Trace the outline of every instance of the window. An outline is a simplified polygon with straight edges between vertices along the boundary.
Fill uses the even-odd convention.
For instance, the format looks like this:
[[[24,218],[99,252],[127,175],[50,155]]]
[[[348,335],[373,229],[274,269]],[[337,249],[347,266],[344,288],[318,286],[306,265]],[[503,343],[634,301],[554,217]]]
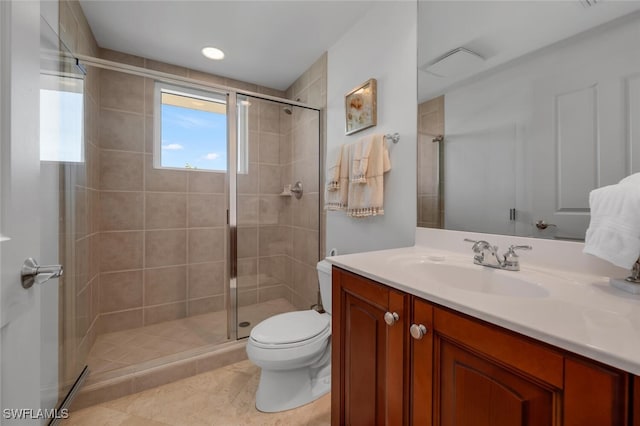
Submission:
[[[50,74],[41,74],[40,105],[40,160],[56,162],[84,162],[83,143],[84,104],[84,81],[81,77]]]
[[[155,91],[155,134],[154,164],[157,168],[188,169],[223,172],[227,172],[227,110],[226,95],[172,86],[161,82],[156,82]]]

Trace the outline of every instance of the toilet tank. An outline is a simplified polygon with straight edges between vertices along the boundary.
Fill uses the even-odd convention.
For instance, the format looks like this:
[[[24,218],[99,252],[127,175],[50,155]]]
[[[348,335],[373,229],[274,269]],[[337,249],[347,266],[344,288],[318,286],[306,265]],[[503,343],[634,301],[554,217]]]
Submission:
[[[317,267],[318,276],[322,302],[322,304],[326,312],[330,314],[332,313],[332,278],[331,274],[332,274],[331,264],[325,260],[321,260],[323,261],[318,262]]]

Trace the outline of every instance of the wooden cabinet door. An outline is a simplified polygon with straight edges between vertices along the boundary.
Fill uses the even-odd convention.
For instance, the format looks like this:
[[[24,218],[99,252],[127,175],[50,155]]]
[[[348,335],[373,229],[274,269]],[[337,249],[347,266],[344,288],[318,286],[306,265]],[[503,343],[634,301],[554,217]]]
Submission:
[[[438,384],[434,402],[436,406],[436,426],[549,426],[558,424],[554,412],[554,391],[509,370],[446,339],[438,339],[437,368]]]
[[[603,426],[625,426],[629,424],[629,374],[591,361],[566,356],[565,361],[564,412],[564,426],[598,425]]]
[[[332,395],[332,424],[337,425],[369,426],[378,425],[400,425],[404,423],[405,404],[403,398],[405,381],[404,361],[405,353],[407,322],[405,315],[408,296],[366,279],[333,267],[333,308]],[[396,313],[397,319],[394,325],[388,325],[383,318],[387,312]]]
[[[414,337],[410,339],[411,365],[411,389],[410,424],[414,426],[432,426],[433,370],[433,307],[430,303],[414,297],[412,316],[411,327],[423,325],[426,331],[421,338]]]
[[[640,426],[640,376],[633,376],[631,380],[632,380],[633,384],[633,393],[632,391],[633,399],[631,402],[632,406],[632,410],[633,416],[631,425],[636,426]]]

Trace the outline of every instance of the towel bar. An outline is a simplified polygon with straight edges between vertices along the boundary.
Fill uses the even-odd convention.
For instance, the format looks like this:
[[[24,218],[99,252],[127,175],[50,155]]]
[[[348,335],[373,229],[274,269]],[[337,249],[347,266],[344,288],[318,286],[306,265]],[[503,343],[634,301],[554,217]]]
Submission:
[[[383,137],[387,140],[391,140],[394,144],[399,142],[400,136],[398,132],[391,134],[387,134]]]

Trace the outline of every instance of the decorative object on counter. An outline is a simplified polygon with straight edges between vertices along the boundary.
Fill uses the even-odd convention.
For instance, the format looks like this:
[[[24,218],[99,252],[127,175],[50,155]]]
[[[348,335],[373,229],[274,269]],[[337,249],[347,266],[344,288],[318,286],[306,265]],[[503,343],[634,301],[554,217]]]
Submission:
[[[598,257],[620,267],[629,269],[633,268],[632,274],[625,279],[611,278],[610,283],[615,287],[634,294],[640,294],[640,223],[640,172],[623,179],[617,184],[607,186],[591,191],[589,198],[591,213],[590,224],[586,234],[584,252]]]
[[[372,78],[363,84],[355,88],[345,95],[346,136],[373,126],[377,125],[377,81]]]

